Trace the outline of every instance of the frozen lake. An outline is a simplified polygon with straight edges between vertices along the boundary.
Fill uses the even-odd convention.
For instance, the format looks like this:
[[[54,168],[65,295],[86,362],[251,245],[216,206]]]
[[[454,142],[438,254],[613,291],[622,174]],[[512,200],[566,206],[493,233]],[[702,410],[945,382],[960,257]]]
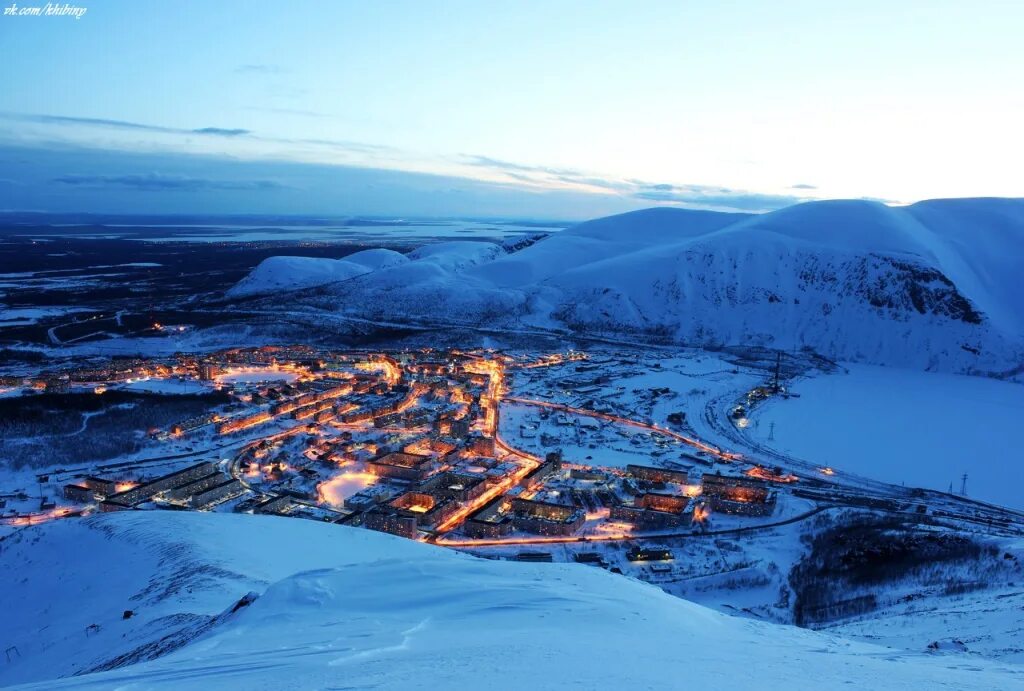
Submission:
[[[1024,385],[981,378],[860,365],[849,365],[849,374],[826,375],[798,382],[792,390],[801,397],[772,401],[756,411],[748,432],[759,441],[797,457],[878,480],[945,491],[959,491],[963,473],[967,473],[967,496],[1019,509],[1024,508],[1020,485],[1024,481],[1019,432],[1024,411]],[[774,441],[767,440],[774,421]]]

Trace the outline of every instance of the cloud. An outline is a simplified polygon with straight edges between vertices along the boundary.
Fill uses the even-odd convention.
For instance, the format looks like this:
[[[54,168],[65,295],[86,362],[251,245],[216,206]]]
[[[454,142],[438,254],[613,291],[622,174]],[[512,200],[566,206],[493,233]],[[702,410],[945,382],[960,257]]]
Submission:
[[[113,119],[28,113],[15,113],[5,112],[0,114],[4,118],[17,121],[44,124],[69,125],[78,125],[160,133],[165,134],[200,134],[232,137],[241,135],[250,134],[249,130],[238,128],[205,127],[192,129],[178,128]]]
[[[28,113],[2,113],[3,117],[13,120],[45,124],[85,125],[166,133],[179,133],[188,131],[169,127],[112,119]]]
[[[675,185],[660,183],[640,186],[631,196],[638,199],[666,203],[676,203],[691,206],[708,207],[748,212],[770,211],[792,205],[807,200],[800,196],[765,194],[741,191],[715,186],[689,185]]]
[[[294,138],[261,136],[243,128],[204,127],[198,128],[178,128],[112,119],[50,115],[44,114],[0,112],[0,119],[51,125],[75,125],[98,127],[176,135],[200,135],[230,139],[244,138],[248,141],[275,144],[298,145],[296,144],[319,146],[356,154],[402,153],[390,146],[343,140],[316,138]]]
[[[606,197],[605,209],[617,205],[664,204],[738,211],[769,211],[812,198],[797,191],[815,189],[811,184],[792,185],[793,194],[771,194],[732,189],[721,185],[679,184],[606,176],[572,168],[521,163],[479,154],[425,157],[390,146],[338,139],[269,137],[256,134],[247,129],[219,127],[177,128],[113,119],[37,114],[0,113],[0,119],[47,124],[52,130],[81,125],[81,131],[33,134],[46,146],[61,148],[76,140],[84,147],[128,152],[146,145],[158,150],[169,145],[188,154],[227,158],[241,155],[267,161],[280,160],[337,166],[347,165],[367,169],[413,172],[452,177],[530,194],[543,193],[576,194],[577,198]],[[160,174],[123,175],[124,170],[91,171],[80,167],[56,169],[58,184],[66,189],[91,185],[110,189],[163,190],[177,189],[268,190],[281,186],[272,180],[234,180],[230,174],[220,178],[203,170],[182,179]],[[88,127],[119,128],[127,133],[154,132],[153,141],[139,143],[140,136],[124,136],[120,147],[98,139]],[[63,176],[66,171],[105,173],[106,177]],[[593,199],[593,209],[604,203]],[[177,170],[160,167],[165,173]]]
[[[791,186],[790,189],[799,190],[814,190],[819,189],[815,185],[803,183],[799,183]]]
[[[582,175],[580,171],[570,169],[520,164],[480,155],[462,155],[460,160],[468,165],[506,171],[511,171],[519,173],[543,173],[549,175],[571,177]]]
[[[236,128],[230,129],[214,127],[206,127],[204,128],[195,129],[191,131],[198,134],[205,134],[225,136],[231,137],[250,134],[250,131],[246,129]]]
[[[213,190],[266,191],[283,189],[287,186],[273,180],[222,180],[190,177],[179,175],[168,175],[155,173],[116,175],[92,175],[70,174],[54,178],[52,182],[77,187],[102,188],[116,187],[147,191],[192,191]]]
[[[398,150],[391,146],[341,140],[321,139],[283,139],[279,140],[273,140],[286,143],[307,144],[330,147],[358,153],[368,153],[397,152]]]
[[[755,193],[714,185],[657,183],[634,179],[620,179],[596,175],[573,169],[521,164],[481,155],[462,155],[462,161],[472,166],[487,168],[501,173],[513,181],[540,186],[558,184],[581,188],[600,194],[609,194],[643,201],[736,211],[751,212],[769,211],[804,201],[805,197],[793,195],[779,195]],[[792,189],[814,189],[808,185]]]

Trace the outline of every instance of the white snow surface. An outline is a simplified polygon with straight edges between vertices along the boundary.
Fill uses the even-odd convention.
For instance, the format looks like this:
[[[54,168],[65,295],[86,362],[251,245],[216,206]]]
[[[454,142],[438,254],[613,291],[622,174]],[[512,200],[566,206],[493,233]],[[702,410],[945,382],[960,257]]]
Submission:
[[[1018,267],[1024,265],[1024,199],[961,199],[928,201],[901,208],[868,201],[812,201],[758,216],[659,207],[590,221],[548,237],[517,252],[474,263],[459,260],[458,242],[417,251],[409,263],[363,274],[332,287],[329,298],[310,298],[317,307],[367,319],[524,330],[539,328],[621,338],[642,338],[700,346],[755,344],[783,349],[808,347],[834,359],[1020,378],[1024,352],[1024,293],[1019,290]]]
[[[850,365],[847,372],[821,375],[797,381],[791,388],[800,398],[774,399],[754,410],[746,433],[760,443],[789,454],[854,474],[891,483],[944,491],[961,489],[961,477],[966,472],[968,497],[1024,511],[1024,500],[1019,489],[1024,480],[1024,467],[1021,463],[1019,430],[1024,412],[1024,385],[982,378],[863,365]]]
[[[318,258],[294,256],[278,256],[265,259],[247,276],[228,291],[229,296],[236,297],[307,288],[352,278],[359,275],[407,262],[405,256],[392,250],[380,248],[356,252],[341,259]]]
[[[578,564],[532,564],[483,560],[386,535],[294,519],[223,514],[134,512],[55,522],[22,530],[0,544],[0,604],[5,614],[3,647],[16,646],[21,654],[0,668],[0,685],[27,683],[19,688],[145,689],[438,688],[663,688],[677,685],[698,688],[822,689],[1016,689],[1024,682],[1024,668],[957,653],[932,654],[899,652],[822,633],[730,617],[667,594],[648,584]],[[183,644],[164,656],[106,671],[79,674],[123,654],[131,661],[176,638]],[[259,596],[254,603],[231,614],[232,604],[249,591]],[[125,608],[137,613],[122,620]]]

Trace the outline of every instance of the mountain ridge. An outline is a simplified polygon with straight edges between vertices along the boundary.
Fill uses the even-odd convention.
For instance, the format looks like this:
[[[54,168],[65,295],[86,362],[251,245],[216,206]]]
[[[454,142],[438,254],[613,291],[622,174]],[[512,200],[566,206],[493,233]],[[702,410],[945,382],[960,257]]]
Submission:
[[[1024,359],[1024,301],[1017,287],[1017,267],[1024,265],[1024,199],[981,198],[958,200],[931,200],[900,208],[862,199],[806,202],[765,214],[738,214],[657,207],[584,222],[514,252],[479,254],[473,261],[443,260],[444,250],[430,254],[430,270],[412,254],[409,262],[368,272],[341,283],[325,281],[315,296],[303,299],[308,305],[362,318],[542,329],[596,336],[635,337],[661,342],[712,347],[751,344],[782,349],[808,348],[834,359],[994,376],[1018,372]]]

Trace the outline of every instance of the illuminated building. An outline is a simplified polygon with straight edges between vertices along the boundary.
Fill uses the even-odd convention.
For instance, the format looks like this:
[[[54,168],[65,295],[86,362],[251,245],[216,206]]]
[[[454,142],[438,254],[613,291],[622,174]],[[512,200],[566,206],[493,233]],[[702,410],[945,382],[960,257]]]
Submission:
[[[487,490],[487,485],[481,476],[456,473],[452,472],[445,472],[432,476],[420,484],[417,490],[429,493],[437,497],[446,498],[462,502],[470,502],[481,496]]]
[[[418,536],[418,517],[416,513],[388,506],[376,506],[364,512],[361,516],[363,526],[376,531],[385,532],[413,539]]]
[[[496,453],[494,437],[476,434],[471,436],[467,440],[467,450],[476,455],[489,457],[493,457]]]
[[[218,434],[228,434],[259,425],[271,420],[272,416],[267,412],[261,412],[251,415],[223,422],[218,426],[217,430]]]
[[[70,392],[70,377],[55,375],[44,379],[45,392],[50,393],[54,393],[61,394]]]
[[[406,518],[411,514],[415,519],[415,526],[425,528],[433,528],[443,523],[459,510],[459,504],[453,499],[421,491],[411,491],[401,495],[390,503],[390,508],[398,512],[399,517]],[[395,519],[391,524],[398,525],[405,525]],[[376,514],[387,513],[384,508]]]
[[[774,511],[776,498],[765,482],[751,478],[704,474],[702,478],[702,493],[710,509],[715,512],[735,515],[756,516],[770,515]]]
[[[512,524],[515,529],[536,534],[552,536],[565,536],[575,534],[583,525],[585,521],[585,512],[572,506],[512,498],[509,512],[512,516]]]
[[[520,482],[519,486],[529,490],[539,488],[547,478],[561,470],[561,458],[559,454],[555,453],[549,453],[544,463],[528,473]]]
[[[166,492],[166,497],[171,500],[178,501],[188,501],[193,495],[198,494],[225,481],[228,477],[218,471],[213,473],[197,479],[189,483],[173,489]]]
[[[626,554],[628,561],[668,561],[674,558],[672,552],[666,549],[633,547]]]
[[[682,513],[686,508],[689,502],[689,498],[685,496],[655,493],[647,493],[637,498],[633,503],[641,508],[656,511],[672,513]]]
[[[64,485],[63,492],[64,498],[70,501],[82,503],[86,503],[94,501],[96,496],[93,490],[84,486],[72,484]]]
[[[294,499],[290,496],[286,495],[274,497],[260,503],[254,507],[253,512],[259,514],[284,515],[291,509],[294,503]]]
[[[88,488],[98,495],[108,497],[117,493],[117,482],[110,480],[91,476],[84,479],[81,484]]]
[[[463,439],[469,435],[472,421],[468,417],[465,417],[451,420],[449,426],[449,435],[457,439]]]
[[[216,472],[216,465],[211,462],[203,462],[136,486],[123,492],[111,495],[104,504],[110,503],[129,507],[147,501],[157,494],[183,486]]]
[[[686,484],[688,483],[688,474],[686,471],[672,470],[663,468],[648,466],[629,464],[626,469],[627,473],[640,480],[651,482],[656,482]]]
[[[193,508],[201,508],[225,501],[231,498],[238,496],[246,491],[245,487],[239,480],[232,478],[196,493],[191,496],[189,504]]]
[[[410,481],[419,481],[428,476],[432,468],[432,457],[401,452],[392,452],[368,461],[366,465],[368,470],[378,476]]]
[[[198,371],[200,379],[204,381],[210,381],[217,377],[222,371],[218,366],[212,363],[204,362],[199,365]]]
[[[689,498],[684,496],[649,493],[638,496],[634,501],[633,505],[619,505],[610,507],[609,518],[614,521],[626,522],[634,525],[637,529],[651,531],[682,527],[688,525],[691,520],[691,515],[684,512],[689,502]]]

